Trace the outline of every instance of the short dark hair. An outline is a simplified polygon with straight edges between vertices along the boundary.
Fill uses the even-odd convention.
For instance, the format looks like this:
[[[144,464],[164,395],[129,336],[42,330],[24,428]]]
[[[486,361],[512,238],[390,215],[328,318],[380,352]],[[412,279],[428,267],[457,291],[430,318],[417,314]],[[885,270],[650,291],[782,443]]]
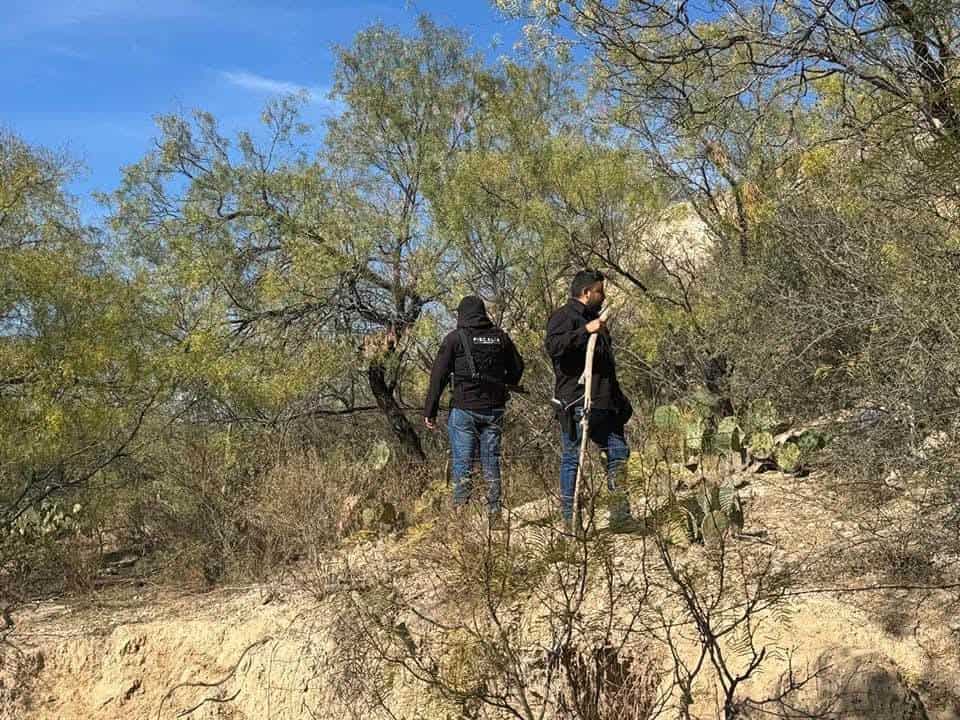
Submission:
[[[570,289],[571,297],[579,297],[590,286],[605,280],[604,276],[600,271],[592,269],[585,269],[578,272],[572,280]]]

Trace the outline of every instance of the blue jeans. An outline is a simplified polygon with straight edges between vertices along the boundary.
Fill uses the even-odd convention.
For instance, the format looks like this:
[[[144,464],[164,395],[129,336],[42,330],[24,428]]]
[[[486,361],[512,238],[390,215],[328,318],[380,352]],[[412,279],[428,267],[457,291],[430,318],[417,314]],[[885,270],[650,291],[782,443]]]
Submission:
[[[500,464],[501,440],[504,410],[500,408],[482,412],[453,408],[448,418],[448,429],[452,455],[452,472],[454,487],[453,502],[456,507],[468,502],[472,488],[471,476],[474,462],[478,455],[488,489],[488,508],[490,512],[500,511],[501,480]]]
[[[604,409],[592,409],[588,426],[589,439],[607,453],[607,478],[608,488],[613,494],[621,491],[617,484],[618,477],[631,453],[626,443],[623,424],[616,414]],[[578,406],[575,410],[576,430],[576,437],[571,437],[565,432],[561,431],[562,443],[562,454],[560,468],[560,480],[561,512],[564,518],[570,520],[573,516],[574,496],[582,431],[580,423],[583,416],[583,408]],[[619,520],[629,513],[629,506],[624,498],[619,505],[612,508],[612,513]]]

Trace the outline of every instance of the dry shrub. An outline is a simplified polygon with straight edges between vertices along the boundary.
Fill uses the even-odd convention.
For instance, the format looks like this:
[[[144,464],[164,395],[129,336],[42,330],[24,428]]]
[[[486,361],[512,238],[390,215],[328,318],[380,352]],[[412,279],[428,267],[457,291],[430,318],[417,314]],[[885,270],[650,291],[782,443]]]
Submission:
[[[52,568],[48,574],[62,586],[64,577],[77,589],[90,589],[122,559],[122,576],[152,575],[161,581],[205,585],[231,580],[252,580],[273,577],[289,563],[319,555],[347,536],[361,530],[377,532],[402,528],[423,490],[442,476],[442,466],[402,463],[386,452],[374,457],[372,439],[358,446],[318,445],[321,439],[313,435],[295,436],[249,428],[213,432],[201,426],[185,426],[172,433],[139,460],[115,468],[99,482],[88,487],[86,497],[80,499],[87,525],[82,543],[61,538],[62,533],[48,533],[27,549],[21,539],[15,552],[0,554],[0,579],[28,571],[35,577],[41,564]],[[47,558],[54,549],[60,555]],[[45,552],[43,564],[36,559]]]
[[[565,646],[560,655],[560,663],[564,671],[566,690],[561,694],[558,718],[565,720],[648,720],[657,716],[660,708],[660,687],[666,671],[648,649],[641,648],[631,654],[611,645],[601,645],[587,652],[570,646]]]
[[[401,530],[414,515],[416,501],[437,473],[435,467],[392,461],[380,466],[348,449],[339,449],[325,453],[312,448],[280,458],[259,480],[250,500],[243,508],[241,523],[246,530],[246,547],[238,548],[238,559],[247,563],[246,574],[265,576],[278,566],[299,559],[317,560],[346,537],[358,532],[373,534]]]
[[[531,502],[539,501],[546,497],[555,499],[559,508],[559,451],[554,449],[540,453],[523,455],[515,459],[505,455],[502,464],[503,486],[503,503],[509,507],[516,508]]]
[[[308,450],[279,461],[265,473],[245,514],[245,519],[255,530],[261,546],[263,562],[268,566],[328,547],[360,526],[364,509],[378,498],[385,484],[382,472],[374,472],[365,464],[349,458],[346,452],[338,452],[326,457],[314,450]]]

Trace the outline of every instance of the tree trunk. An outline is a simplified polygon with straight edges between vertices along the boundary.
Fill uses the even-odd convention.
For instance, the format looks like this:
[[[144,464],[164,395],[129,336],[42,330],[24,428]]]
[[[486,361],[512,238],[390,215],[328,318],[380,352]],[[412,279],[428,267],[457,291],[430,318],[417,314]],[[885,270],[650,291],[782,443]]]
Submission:
[[[409,456],[421,461],[426,459],[419,437],[397,402],[389,385],[386,380],[386,369],[381,363],[371,362],[368,371],[368,380],[371,391],[380,409],[388,421],[393,432],[403,449]]]

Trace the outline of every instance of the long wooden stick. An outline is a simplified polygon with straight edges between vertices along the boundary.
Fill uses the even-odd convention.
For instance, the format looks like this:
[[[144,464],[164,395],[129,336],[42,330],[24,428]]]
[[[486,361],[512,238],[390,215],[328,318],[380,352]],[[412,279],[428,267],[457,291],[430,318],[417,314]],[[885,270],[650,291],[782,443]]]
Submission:
[[[591,333],[587,345],[584,371],[579,382],[584,385],[584,399],[583,414],[580,422],[581,430],[581,438],[574,492],[574,516],[576,520],[578,530],[582,529],[580,522],[580,488],[587,445],[589,420],[589,414],[592,403],[592,385],[593,363],[598,333]],[[605,321],[609,313],[609,309],[605,309],[600,315],[599,319]]]

